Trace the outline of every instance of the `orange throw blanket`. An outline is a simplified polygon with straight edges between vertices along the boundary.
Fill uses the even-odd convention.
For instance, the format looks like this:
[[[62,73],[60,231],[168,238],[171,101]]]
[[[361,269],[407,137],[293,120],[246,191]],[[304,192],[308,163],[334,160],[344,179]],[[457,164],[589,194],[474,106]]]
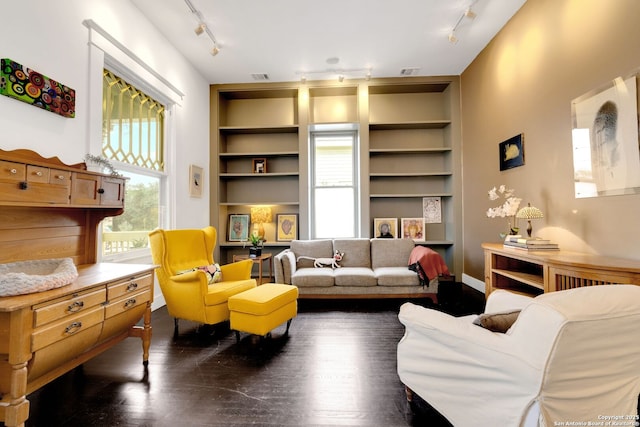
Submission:
[[[429,248],[417,245],[411,252],[408,265],[410,270],[416,271],[420,279],[422,285],[428,285],[431,280],[440,275],[450,276],[450,274],[447,266],[441,255]]]

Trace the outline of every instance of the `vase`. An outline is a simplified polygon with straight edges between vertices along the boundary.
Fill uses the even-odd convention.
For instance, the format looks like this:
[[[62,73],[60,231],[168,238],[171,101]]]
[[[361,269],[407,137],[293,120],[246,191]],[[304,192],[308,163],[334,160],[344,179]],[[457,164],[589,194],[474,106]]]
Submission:
[[[261,256],[262,252],[262,248],[260,247],[255,247],[253,246],[249,248],[249,255],[251,258],[255,258]]]

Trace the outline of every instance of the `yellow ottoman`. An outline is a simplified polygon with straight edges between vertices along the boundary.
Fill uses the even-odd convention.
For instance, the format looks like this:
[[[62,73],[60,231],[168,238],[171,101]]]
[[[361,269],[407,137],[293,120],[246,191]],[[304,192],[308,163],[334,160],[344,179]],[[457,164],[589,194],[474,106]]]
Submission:
[[[287,322],[287,328],[285,334],[287,334],[293,317],[297,316],[297,306],[298,288],[291,285],[268,283],[234,295],[228,298],[228,306],[230,313],[230,328],[236,331],[236,338],[239,342],[239,331],[262,336],[266,335],[282,323]]]

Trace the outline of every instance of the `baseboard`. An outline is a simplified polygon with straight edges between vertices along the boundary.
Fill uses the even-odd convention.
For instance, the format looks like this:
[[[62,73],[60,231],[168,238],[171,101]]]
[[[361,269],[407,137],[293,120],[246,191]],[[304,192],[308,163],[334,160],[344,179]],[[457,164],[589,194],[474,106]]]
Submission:
[[[463,273],[462,278],[462,283],[480,292],[485,293],[485,283],[482,281]]]

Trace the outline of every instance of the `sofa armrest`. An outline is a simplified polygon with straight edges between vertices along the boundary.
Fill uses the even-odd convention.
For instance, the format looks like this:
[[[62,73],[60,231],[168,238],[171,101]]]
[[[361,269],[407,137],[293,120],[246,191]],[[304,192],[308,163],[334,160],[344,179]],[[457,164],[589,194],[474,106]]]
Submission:
[[[291,250],[287,249],[274,256],[274,260],[275,282],[283,284],[291,284],[291,279],[297,268],[296,263],[295,254]]]
[[[485,306],[485,313],[497,313],[509,311],[521,310],[533,300],[532,297],[514,293],[503,289],[497,289],[490,293]]]

